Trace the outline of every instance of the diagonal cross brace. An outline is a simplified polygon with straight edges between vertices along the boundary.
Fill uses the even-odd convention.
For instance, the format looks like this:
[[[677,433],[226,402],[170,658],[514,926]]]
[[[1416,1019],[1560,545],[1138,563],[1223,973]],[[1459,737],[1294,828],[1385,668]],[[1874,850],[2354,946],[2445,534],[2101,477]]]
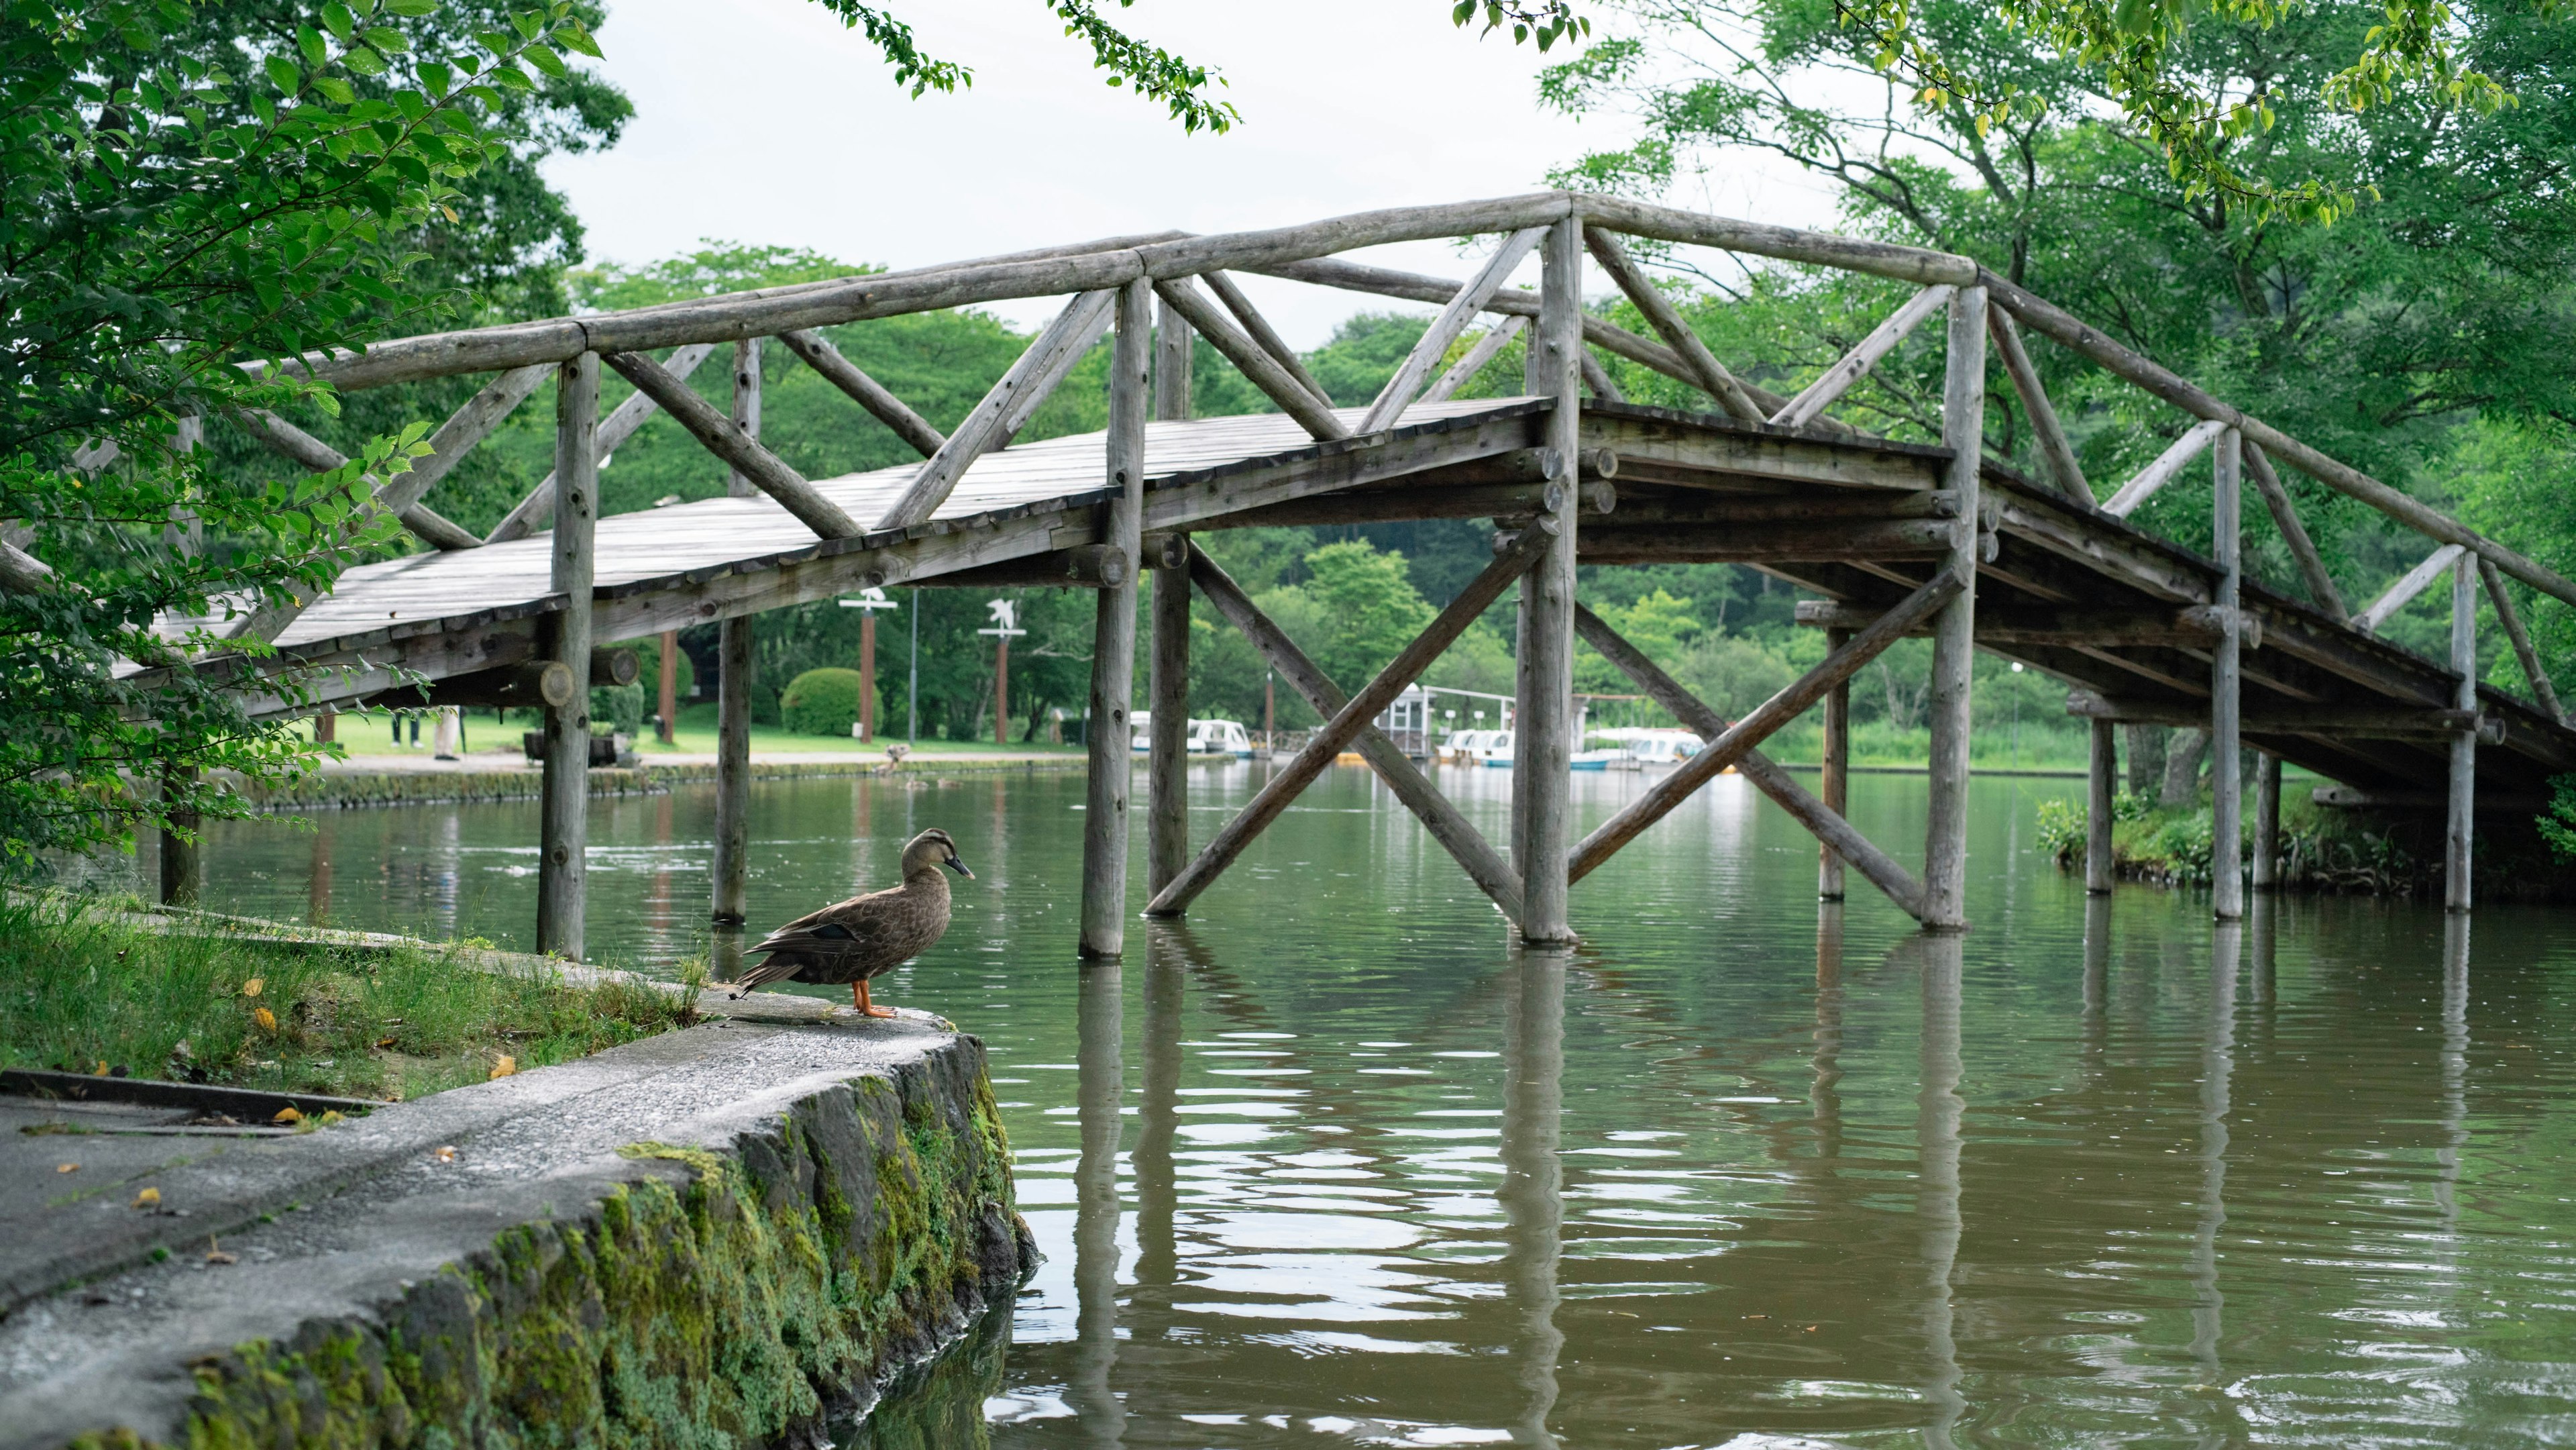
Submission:
[[[1963,591],[1966,585],[1954,571],[1946,568],[1799,679],[1772,696],[1579,843],[1571,853],[1569,880],[1580,880],[1703,785],[1794,718]]]
[[[1543,554],[1556,535],[1543,524],[1525,530],[1356,696],[1334,714],[1299,753],[1211,841],[1194,860],[1147,905],[1148,914],[1165,915],[1182,912],[1360,733]]]
[[[1911,915],[1922,918],[1922,885],[1895,859],[1862,834],[1828,804],[1796,782],[1787,771],[1755,749],[1747,748],[1737,762],[1738,771]],[[1585,606],[1577,605],[1576,628],[1582,638],[1639,686],[1643,692],[1706,742],[1716,742],[1733,724],[1689,692]]]
[[[1521,885],[1507,862],[1453,804],[1447,800],[1400,749],[1372,724],[1360,733],[1354,744],[1389,788],[1513,923],[1521,918]],[[1264,616],[1230,576],[1194,544],[1189,545],[1188,568],[1197,587],[1318,714],[1330,720],[1348,703],[1345,693],[1308,658],[1275,623]]]
[[[857,538],[864,531],[849,515],[805,478],[652,358],[642,353],[609,353],[603,360],[646,394],[707,449],[728,464],[823,539]]]
[[[876,525],[878,530],[907,529],[931,518],[977,459],[1008,444],[1111,324],[1116,289],[1078,292],[925,462],[908,487]]]

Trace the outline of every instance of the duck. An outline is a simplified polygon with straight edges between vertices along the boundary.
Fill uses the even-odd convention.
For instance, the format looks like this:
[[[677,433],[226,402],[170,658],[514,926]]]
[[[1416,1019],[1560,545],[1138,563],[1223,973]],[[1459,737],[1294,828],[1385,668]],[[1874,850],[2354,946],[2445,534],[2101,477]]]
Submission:
[[[915,837],[901,853],[901,885],[844,900],[779,927],[748,951],[769,955],[735,982],[735,996],[769,983],[789,980],[851,986],[853,1006],[864,1016],[889,1019],[897,1015],[893,1008],[872,1004],[868,980],[920,954],[941,939],[951,920],[951,895],[942,867],[965,879],[974,880],[947,831],[933,828]]]

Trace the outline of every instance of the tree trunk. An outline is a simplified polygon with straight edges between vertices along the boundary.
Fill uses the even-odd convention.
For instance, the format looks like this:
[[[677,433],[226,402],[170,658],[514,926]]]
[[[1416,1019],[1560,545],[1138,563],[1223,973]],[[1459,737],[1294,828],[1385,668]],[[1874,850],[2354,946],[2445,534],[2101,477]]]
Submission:
[[[2167,732],[2163,727],[2133,724],[2122,727],[2127,737],[2128,789],[2131,794],[2144,797],[2158,792],[2163,776]]]
[[[2166,809],[2188,808],[2196,799],[2201,766],[2207,751],[2210,737],[2207,731],[2177,730],[2169,740],[2165,754],[2159,804]]]

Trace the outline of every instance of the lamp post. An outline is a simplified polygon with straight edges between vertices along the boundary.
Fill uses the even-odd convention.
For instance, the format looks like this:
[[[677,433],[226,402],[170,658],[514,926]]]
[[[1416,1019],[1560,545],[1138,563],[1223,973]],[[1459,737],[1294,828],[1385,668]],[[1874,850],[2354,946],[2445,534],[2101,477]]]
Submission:
[[[897,603],[888,599],[880,586],[862,589],[858,596],[840,598],[840,607],[863,609],[860,648],[861,689],[859,705],[858,738],[864,742],[874,741],[876,701],[875,650],[876,616],[879,611],[900,607]]]
[[[995,737],[997,745],[1006,746],[1009,711],[1007,691],[1008,677],[1009,639],[1027,633],[1016,626],[1016,602],[1005,599],[988,600],[987,608],[995,621],[995,626],[977,630],[977,634],[997,637],[995,691]]]

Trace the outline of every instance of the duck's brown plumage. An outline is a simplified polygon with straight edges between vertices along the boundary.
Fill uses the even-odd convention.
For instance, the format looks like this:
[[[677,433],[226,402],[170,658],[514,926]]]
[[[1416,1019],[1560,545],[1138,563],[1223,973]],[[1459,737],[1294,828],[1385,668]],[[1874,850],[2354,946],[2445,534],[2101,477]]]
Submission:
[[[862,983],[926,950],[940,939],[949,924],[951,897],[941,869],[944,865],[971,879],[946,832],[933,829],[909,842],[902,857],[903,880],[897,887],[854,897],[785,924],[748,951],[769,954],[766,960],[745,972],[736,985],[740,991],[783,980],[836,985]]]

